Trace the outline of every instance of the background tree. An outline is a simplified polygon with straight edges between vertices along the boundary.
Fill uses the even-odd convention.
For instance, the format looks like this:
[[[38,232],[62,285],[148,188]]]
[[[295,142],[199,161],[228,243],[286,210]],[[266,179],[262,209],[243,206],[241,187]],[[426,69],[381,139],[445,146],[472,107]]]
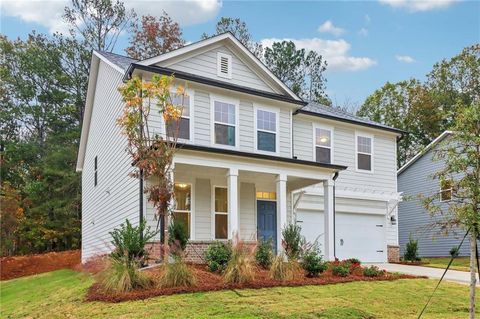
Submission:
[[[142,16],[140,25],[138,20],[133,24],[129,44],[130,46],[125,49],[127,55],[135,59],[140,60],[145,59],[165,53],[179,48],[184,46],[185,42],[183,38],[181,29],[178,23],[172,20],[170,16],[164,11],[162,17],[161,15],[158,19],[150,15]]]

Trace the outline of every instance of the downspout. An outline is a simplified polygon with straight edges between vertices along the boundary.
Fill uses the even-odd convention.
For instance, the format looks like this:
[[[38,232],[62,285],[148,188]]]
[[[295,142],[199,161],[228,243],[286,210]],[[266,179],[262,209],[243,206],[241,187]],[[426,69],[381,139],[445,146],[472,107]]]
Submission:
[[[339,175],[339,171],[335,172],[333,178],[332,178],[334,182],[333,189],[333,228],[334,246],[334,258],[336,258],[336,238],[335,234],[336,230],[335,231],[336,226],[335,219],[335,215],[336,207],[335,209],[336,203],[336,194],[335,196],[336,189],[335,182]]]

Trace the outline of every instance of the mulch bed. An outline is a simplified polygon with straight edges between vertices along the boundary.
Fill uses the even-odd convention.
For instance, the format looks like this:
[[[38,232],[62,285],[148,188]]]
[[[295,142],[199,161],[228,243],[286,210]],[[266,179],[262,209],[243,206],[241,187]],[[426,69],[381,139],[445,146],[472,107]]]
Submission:
[[[379,277],[364,277],[361,269],[346,277],[341,277],[335,276],[328,270],[316,278],[307,278],[301,273],[297,274],[293,280],[287,281],[279,281],[269,278],[268,270],[258,269],[254,281],[240,285],[228,285],[223,282],[223,277],[219,274],[207,271],[205,265],[192,265],[197,281],[197,285],[193,287],[154,288],[129,292],[115,295],[104,293],[98,283],[91,286],[86,297],[87,301],[101,301],[114,303],[131,300],[141,300],[157,296],[170,295],[182,293],[190,293],[249,288],[256,289],[274,287],[291,287],[309,285],[321,285],[342,283],[358,281],[388,281],[402,279],[425,278],[416,276],[391,274],[387,273]],[[149,270],[149,272],[157,272],[160,270]]]
[[[42,254],[28,255],[23,256],[1,257],[0,260],[0,280],[6,280],[31,275],[67,268],[75,268],[79,264],[81,259],[80,254],[80,250],[70,250],[72,251],[54,252]]]
[[[393,262],[391,263],[397,264],[408,265],[419,266],[428,264],[428,263],[420,261],[416,261],[412,262],[408,261],[401,261],[397,262]]]

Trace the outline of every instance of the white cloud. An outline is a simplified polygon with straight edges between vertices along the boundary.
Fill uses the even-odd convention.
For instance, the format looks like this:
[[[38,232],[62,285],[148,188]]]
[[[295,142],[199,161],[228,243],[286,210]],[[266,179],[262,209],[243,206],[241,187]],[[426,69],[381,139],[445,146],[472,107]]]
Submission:
[[[369,29],[365,28],[362,27],[358,32],[359,35],[364,36],[368,36],[368,30]]]
[[[371,19],[369,15],[367,14],[365,14],[364,19],[366,24],[369,24],[371,21]]]
[[[376,60],[366,57],[357,57],[349,56],[349,52],[351,45],[343,39],[335,40],[326,40],[318,38],[298,39],[283,39],[271,38],[261,40],[263,47],[271,47],[274,42],[289,41],[293,41],[298,48],[303,48],[309,51],[315,51],[322,55],[328,64],[327,71],[358,71],[367,69],[377,64]]]
[[[410,56],[406,55],[395,55],[395,58],[400,62],[406,63],[409,64],[416,62],[416,60]]]
[[[178,0],[174,1],[152,0],[124,0],[125,6],[129,9],[133,8],[139,15],[143,15],[148,14],[156,16],[160,16],[164,10],[174,19],[179,22],[182,26],[195,24],[204,22],[216,17],[222,5],[221,0]],[[62,19],[65,6],[70,5],[70,0],[1,0],[1,15],[16,17],[27,23],[36,23],[48,28],[50,32],[60,31],[65,33],[67,28]]]
[[[346,32],[345,31],[345,30],[341,28],[334,26],[334,24],[329,20],[328,20],[323,23],[323,24],[319,26],[318,31],[324,33],[330,33],[334,35],[335,36],[339,36]]]
[[[460,0],[378,0],[383,4],[388,5],[394,8],[400,8],[409,10],[411,12],[427,11],[439,9],[444,9],[452,5]]]

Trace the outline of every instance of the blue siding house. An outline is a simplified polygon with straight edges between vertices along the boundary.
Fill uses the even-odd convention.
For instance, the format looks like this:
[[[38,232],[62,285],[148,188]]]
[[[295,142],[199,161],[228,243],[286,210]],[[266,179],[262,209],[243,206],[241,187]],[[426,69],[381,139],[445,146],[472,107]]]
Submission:
[[[421,194],[427,196],[437,193],[440,201],[441,199],[441,187],[439,179],[433,179],[433,174],[442,169],[444,162],[433,159],[435,150],[443,141],[451,136],[451,131],[445,131],[422,151],[409,161],[401,168],[397,171],[398,181],[398,188],[399,192],[403,192],[403,196],[406,200],[400,202],[398,212],[398,224],[400,252],[403,257],[405,250],[405,246],[409,239],[410,234],[414,239],[418,240],[420,257],[439,257],[448,256],[452,247],[458,246],[466,232],[461,229],[454,229],[449,231],[448,234],[442,233],[439,228],[434,226],[436,217],[431,215],[424,209],[421,201],[417,196]],[[460,256],[469,256],[469,242],[467,237],[460,250]],[[446,208],[448,204],[448,194],[442,203]]]

